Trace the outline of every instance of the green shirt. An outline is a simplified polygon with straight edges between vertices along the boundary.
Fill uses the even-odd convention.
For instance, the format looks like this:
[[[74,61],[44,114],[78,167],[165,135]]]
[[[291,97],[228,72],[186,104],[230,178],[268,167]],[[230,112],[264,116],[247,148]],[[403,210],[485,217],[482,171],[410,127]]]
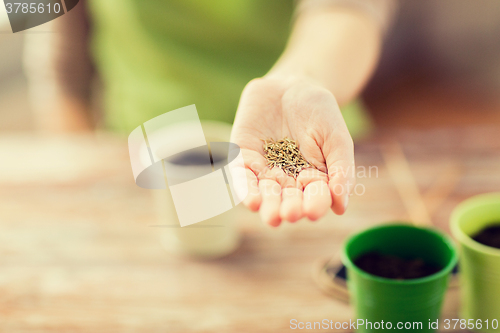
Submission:
[[[288,36],[293,8],[293,0],[91,0],[90,5],[94,25],[93,48],[98,68],[103,78],[106,90],[106,123],[114,129],[127,131],[160,114],[191,104],[196,104],[200,118],[232,122],[242,89],[253,78],[263,76],[272,66],[283,50]]]
[[[242,89],[251,79],[263,76],[273,65],[284,49],[290,30],[295,1],[290,0],[89,0],[93,27],[93,53],[106,90],[105,98],[106,124],[114,130],[128,132],[157,115],[195,103],[201,119],[217,120],[232,123]]]

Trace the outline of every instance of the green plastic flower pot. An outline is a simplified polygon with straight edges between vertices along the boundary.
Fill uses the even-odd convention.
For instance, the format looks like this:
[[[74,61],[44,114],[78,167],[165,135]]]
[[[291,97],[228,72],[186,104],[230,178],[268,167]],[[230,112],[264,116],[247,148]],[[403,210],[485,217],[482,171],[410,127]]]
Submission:
[[[436,321],[439,317],[443,300],[447,287],[451,271],[456,264],[458,255],[450,239],[445,235],[430,229],[417,227],[406,224],[391,224],[376,227],[366,230],[349,238],[343,247],[342,260],[347,269],[348,287],[358,323],[357,328],[358,332],[402,331],[433,332],[428,323]],[[420,258],[429,264],[443,268],[437,273],[421,278],[403,280],[389,279],[373,275],[362,270],[354,264],[355,260],[362,255],[371,252],[376,252],[386,255],[393,255],[406,259]]]
[[[500,221],[500,193],[492,193],[477,196],[469,199],[460,204],[452,213],[450,221],[452,234],[459,241],[461,257],[460,261],[461,301],[461,311],[460,315],[463,319],[476,321],[480,320],[482,324],[479,330],[476,326],[476,331],[493,332],[500,332],[500,249],[486,246],[470,238],[486,227]]]

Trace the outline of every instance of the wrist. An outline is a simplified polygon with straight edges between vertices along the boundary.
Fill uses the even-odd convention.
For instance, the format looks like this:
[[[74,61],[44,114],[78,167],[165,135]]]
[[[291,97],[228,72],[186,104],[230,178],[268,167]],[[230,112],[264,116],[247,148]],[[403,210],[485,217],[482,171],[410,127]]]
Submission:
[[[307,84],[325,88],[323,84],[304,71],[296,69],[292,71],[284,68],[274,66],[263,78],[270,79],[279,80],[287,83],[288,86],[301,83],[307,83]]]

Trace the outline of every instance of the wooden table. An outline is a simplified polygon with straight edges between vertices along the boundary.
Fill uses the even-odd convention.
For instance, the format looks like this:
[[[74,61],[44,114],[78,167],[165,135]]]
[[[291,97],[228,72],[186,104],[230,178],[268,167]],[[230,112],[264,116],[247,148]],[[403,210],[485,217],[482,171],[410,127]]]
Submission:
[[[341,217],[330,214],[317,223],[302,222],[273,229],[263,226],[256,215],[243,210],[239,219],[244,239],[239,250],[227,258],[206,262],[180,258],[166,253],[159,242],[159,228],[150,227],[157,223],[150,191],[136,187],[132,177],[125,139],[109,135],[54,137],[19,135],[1,135],[0,143],[0,332],[232,332],[290,332],[290,319],[301,321],[348,320],[352,315],[350,307],[323,294],[311,279],[313,262],[338,252],[342,241],[352,232],[386,221],[413,219],[432,223],[447,232],[449,213],[458,202],[474,194],[500,190],[500,127],[494,125],[417,131],[392,132],[390,136],[381,134],[356,146],[357,166],[376,166],[379,173],[357,181],[366,188],[363,195],[353,197],[348,213]],[[457,317],[455,296],[450,296],[444,316]],[[396,185],[394,180],[409,175],[411,179]]]

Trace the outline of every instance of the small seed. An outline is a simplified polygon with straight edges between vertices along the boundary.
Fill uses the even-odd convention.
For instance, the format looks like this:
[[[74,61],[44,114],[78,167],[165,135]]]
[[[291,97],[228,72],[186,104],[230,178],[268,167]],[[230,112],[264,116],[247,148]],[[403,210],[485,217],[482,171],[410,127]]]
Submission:
[[[263,148],[268,167],[272,168],[274,167],[278,167],[284,171],[288,175],[296,178],[301,171],[307,168],[317,168],[307,161],[303,156],[294,140],[284,137],[286,138],[276,141],[272,139],[264,140]]]

